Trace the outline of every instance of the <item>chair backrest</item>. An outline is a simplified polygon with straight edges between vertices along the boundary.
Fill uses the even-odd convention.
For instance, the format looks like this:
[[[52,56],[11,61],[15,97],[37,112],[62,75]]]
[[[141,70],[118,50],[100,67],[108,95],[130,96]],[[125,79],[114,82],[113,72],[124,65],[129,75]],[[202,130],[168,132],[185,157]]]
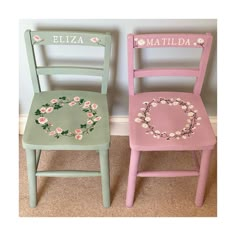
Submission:
[[[202,87],[205,75],[207,65],[210,53],[212,41],[212,36],[208,33],[204,34],[135,34],[128,34],[128,68],[129,90],[129,95],[134,95],[134,80],[135,78],[155,76],[191,76],[196,77],[193,92],[195,94],[200,94]],[[157,48],[160,47],[172,47],[195,48],[202,48],[202,51],[199,66],[198,68],[161,68],[135,69],[134,62],[135,49],[140,48]]]
[[[109,66],[111,50],[111,35],[108,33],[86,32],[82,32],[78,31],[74,32],[70,31],[35,31],[27,30],[25,33],[25,39],[28,58],[29,63],[31,76],[35,93],[41,92],[41,88],[40,84],[39,75],[83,75],[101,77],[101,93],[106,95],[107,91],[109,74]],[[43,45],[78,45],[83,46],[104,47],[104,53],[103,64],[100,68],[93,66],[89,67],[73,66],[38,66],[36,60],[35,51],[35,47]]]

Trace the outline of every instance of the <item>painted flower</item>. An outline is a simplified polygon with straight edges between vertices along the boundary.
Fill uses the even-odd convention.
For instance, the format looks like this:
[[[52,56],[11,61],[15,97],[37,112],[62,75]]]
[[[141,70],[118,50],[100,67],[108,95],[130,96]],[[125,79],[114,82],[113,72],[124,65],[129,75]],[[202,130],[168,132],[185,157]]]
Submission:
[[[193,112],[189,112],[187,115],[191,117],[192,116],[195,114]]]
[[[174,137],[175,135],[175,133],[170,133],[169,135],[170,137]]]
[[[39,116],[38,121],[40,124],[44,124],[48,122],[48,119],[44,117],[40,117]]]
[[[91,103],[92,102],[88,101],[83,104],[85,105],[90,105]]]
[[[160,131],[158,130],[156,130],[155,133],[160,134]]]
[[[187,105],[186,107],[185,105],[181,107],[183,110],[187,109]]]
[[[176,131],[175,134],[177,135],[181,135],[181,132],[180,131]]]
[[[202,38],[198,38],[197,41],[197,43],[201,45],[204,44],[204,39]]]
[[[94,37],[90,39],[91,42],[96,43],[100,41],[99,38],[95,37]]]
[[[75,133],[78,134],[82,134],[83,131],[80,129],[75,129]]]
[[[135,122],[140,123],[142,120],[139,118],[135,118]]]
[[[41,36],[35,35],[34,34],[33,39],[37,42],[38,42],[42,40],[40,37]]]
[[[52,99],[50,102],[53,104],[58,102],[58,99]]]
[[[199,117],[198,116],[197,120],[201,120],[203,118]]]
[[[94,104],[91,105],[92,109],[94,109],[94,110],[98,108],[98,105],[94,103]]]
[[[56,133],[56,131],[51,131],[50,133],[49,131],[49,136],[54,136]]]
[[[44,107],[40,108],[40,112],[43,113],[47,112],[46,111],[46,109],[47,108]]]
[[[181,137],[184,139],[188,138],[184,135]]]
[[[155,107],[158,105],[156,102],[152,102],[151,104],[154,108]]]
[[[89,125],[93,124],[93,121],[92,120],[88,120],[87,123]]]
[[[61,132],[62,134],[63,129],[59,127],[57,127],[56,130],[56,132],[60,134]]]
[[[151,118],[149,117],[145,117],[145,121],[149,122],[150,120],[151,122]]]
[[[83,136],[84,135],[78,134],[76,136],[75,134],[75,139],[78,140],[82,140]]]
[[[162,99],[161,104],[166,104],[166,102],[167,101],[163,100]]]
[[[148,128],[148,125],[145,123],[143,123],[142,126],[144,128]]]
[[[134,38],[134,41],[138,41],[138,38]]]
[[[102,119],[101,118],[103,117],[99,116],[95,118],[94,121],[98,121]]]
[[[175,101],[176,102],[173,102],[174,107],[175,106],[179,104],[179,103]]]
[[[87,115],[89,118],[93,117],[93,113],[89,112],[88,111]]]
[[[72,107],[72,106],[76,105],[76,102],[75,101],[71,101],[68,105]]]
[[[142,113],[138,113],[138,117],[144,117],[144,114]]]
[[[138,45],[141,46],[145,45],[146,43],[144,39],[139,39],[137,42]]]
[[[50,113],[55,109],[53,107],[49,107],[46,109],[46,113]]]
[[[74,101],[76,102],[80,101],[80,97],[76,96],[75,98],[74,96]]]

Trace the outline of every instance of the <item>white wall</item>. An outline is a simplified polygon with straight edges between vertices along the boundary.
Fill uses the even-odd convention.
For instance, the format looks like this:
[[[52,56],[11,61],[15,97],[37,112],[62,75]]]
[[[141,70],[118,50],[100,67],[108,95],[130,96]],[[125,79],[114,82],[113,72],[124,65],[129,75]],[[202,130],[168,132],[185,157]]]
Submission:
[[[155,19],[141,20],[109,19],[101,20],[85,20],[75,19],[73,20],[21,20],[19,23],[20,40],[19,45],[20,64],[19,77],[20,81],[19,86],[19,90],[20,114],[27,114],[33,94],[33,90],[30,77],[24,42],[24,32],[26,29],[37,30],[78,30],[111,32],[112,36],[112,51],[111,74],[108,95],[109,95],[110,111],[112,116],[126,116],[128,113],[128,91],[127,68],[127,49],[126,45],[127,39],[127,34],[132,33],[199,33],[211,32],[214,38],[210,60],[208,65],[207,74],[203,87],[202,93],[202,97],[207,109],[209,116],[217,116],[217,25],[217,20],[163,20]],[[172,78],[161,78],[157,80],[152,78],[145,82],[138,83],[137,87],[143,91],[150,91],[155,88],[164,89],[175,89],[183,91],[190,91],[191,79],[189,81],[184,78],[179,78],[178,82]],[[179,54],[184,55],[185,60],[178,63],[188,65],[196,63],[196,59],[198,58],[199,52],[193,51],[183,53],[177,50],[172,51],[168,50],[162,53],[166,60],[174,60]],[[151,64],[154,56],[158,51],[151,52],[147,50],[144,54],[140,54],[139,63],[142,66],[142,59],[149,59]],[[43,81],[45,88],[50,87],[54,87],[55,83],[54,78],[51,83]],[[77,84],[72,80],[70,88],[77,88]],[[51,57],[56,57],[56,50],[50,52]],[[75,52],[71,51],[71,55],[76,57]],[[185,86],[178,85],[184,82]],[[90,81],[89,88],[93,81]],[[99,55],[97,59],[99,60]]]

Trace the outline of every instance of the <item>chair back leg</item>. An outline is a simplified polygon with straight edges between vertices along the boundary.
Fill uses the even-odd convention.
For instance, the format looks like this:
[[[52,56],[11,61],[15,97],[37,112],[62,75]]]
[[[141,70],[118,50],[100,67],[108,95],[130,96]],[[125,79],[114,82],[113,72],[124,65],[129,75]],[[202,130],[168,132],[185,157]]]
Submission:
[[[139,162],[140,156],[140,152],[135,150],[131,150],[130,165],[129,170],[128,183],[126,199],[126,206],[128,207],[132,207],[133,205],[135,190],[136,180],[138,169]]]
[[[103,204],[105,208],[106,208],[110,207],[110,186],[109,169],[109,157],[108,150],[100,150],[99,153],[100,162],[101,178],[102,186]]]
[[[29,194],[29,200],[30,206],[31,208],[35,208],[37,204],[37,185],[36,168],[36,154],[35,150],[26,149],[27,170],[28,176]]]
[[[196,206],[200,207],[203,205],[205,193],[206,185],[208,176],[208,172],[210,163],[211,155],[211,150],[203,150],[202,152],[201,159],[200,170],[198,182],[196,195],[195,202]]]

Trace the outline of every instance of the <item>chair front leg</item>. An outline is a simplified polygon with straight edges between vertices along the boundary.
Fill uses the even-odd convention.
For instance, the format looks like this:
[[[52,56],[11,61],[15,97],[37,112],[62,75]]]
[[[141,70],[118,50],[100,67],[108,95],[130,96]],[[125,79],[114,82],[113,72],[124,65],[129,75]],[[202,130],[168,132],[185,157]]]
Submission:
[[[196,206],[200,207],[202,206],[204,201],[205,191],[208,175],[209,168],[211,155],[211,150],[203,150],[202,152],[201,159],[200,170],[198,182],[196,195],[195,202]]]
[[[139,151],[131,150],[130,164],[129,168],[128,183],[127,189],[126,202],[126,206],[128,207],[132,207],[133,205],[135,190],[136,180],[138,169],[139,161],[140,157],[140,153]]]
[[[110,185],[109,168],[109,157],[108,150],[100,150],[99,153],[100,162],[101,176],[102,188],[103,202],[103,206],[106,208],[110,207]]]
[[[31,208],[35,208],[37,204],[37,185],[36,168],[36,155],[35,150],[27,149],[26,150],[27,170],[28,177],[29,195],[29,204]]]

